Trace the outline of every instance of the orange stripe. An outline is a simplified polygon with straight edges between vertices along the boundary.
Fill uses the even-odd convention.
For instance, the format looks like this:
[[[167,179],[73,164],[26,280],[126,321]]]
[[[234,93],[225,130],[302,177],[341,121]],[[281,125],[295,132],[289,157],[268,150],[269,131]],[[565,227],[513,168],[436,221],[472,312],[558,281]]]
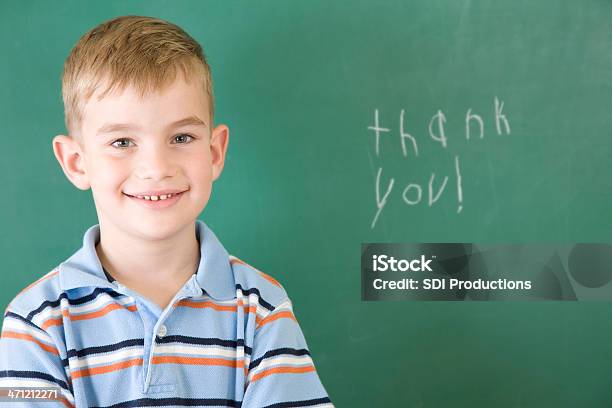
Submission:
[[[97,311],[75,316],[73,315],[68,316],[68,310],[62,311],[62,314],[69,318],[73,321],[86,320],[93,319],[105,315],[114,310],[122,309],[126,308],[131,311],[136,311],[136,306],[132,305],[127,307],[117,303],[113,303],[106,306],[102,309]]]
[[[87,320],[96,318],[105,315],[114,310],[122,309],[124,308],[130,311],[135,312],[137,309],[136,305],[131,305],[126,307],[120,304],[114,303],[106,306],[102,309],[97,311],[84,314],[80,315],[70,315],[68,309],[63,309],[61,312],[63,317],[70,319],[72,321]],[[49,327],[63,324],[63,319],[59,317],[57,318],[50,318],[44,321],[40,328],[46,329]]]
[[[241,298],[237,302],[239,307],[241,307],[244,309],[244,313],[249,314],[249,313],[254,314],[255,314],[257,321],[257,307],[254,305],[249,306],[245,305]]]
[[[251,382],[254,382],[260,379],[269,375],[283,373],[303,373],[315,371],[313,364],[309,366],[301,367],[278,367],[266,370],[259,373],[253,376]]]
[[[174,363],[178,364],[201,365],[210,365],[227,366],[237,368],[241,368],[244,366],[244,362],[241,360],[229,360],[218,358],[202,358],[192,357],[170,356],[156,356],[152,358],[152,364],[159,364]]]
[[[58,274],[59,273],[59,269],[54,271],[53,271],[35,281],[19,292],[16,297],[23,293],[24,292],[35,286],[39,283]]]
[[[243,261],[234,256],[230,256],[230,264],[232,264],[236,263],[245,265],[249,266],[251,265],[248,265]]]
[[[35,343],[44,350],[51,353],[55,355],[59,355],[58,350],[54,347],[41,342],[32,336],[27,334],[20,333],[11,331],[3,331],[2,334],[2,338],[12,338],[30,341]]]
[[[235,257],[234,257],[230,259],[230,263],[232,264],[236,263],[244,265],[249,267],[253,269],[258,272],[261,276],[276,286],[281,287],[280,283],[273,278],[271,276],[260,271],[256,268],[249,264]]]
[[[269,275],[263,272],[259,271],[258,271],[263,278],[264,278],[276,286],[281,287],[280,283]]]
[[[52,400],[56,401],[60,401],[63,405],[69,408],[75,408],[75,406],[70,403],[66,398],[62,396],[58,396],[58,398],[52,398]]]
[[[205,308],[211,308],[218,311],[227,311],[236,312],[237,308],[235,305],[219,305],[214,303],[210,301],[200,302],[191,301],[183,299],[176,304],[177,307]]]
[[[256,306],[243,306],[245,310],[245,313],[249,314],[249,313],[257,315],[256,314],[256,310],[257,310]]]
[[[41,328],[45,330],[49,327],[54,326],[61,326],[63,323],[63,321],[61,317],[59,318],[50,318],[45,321],[44,322],[41,326]]]
[[[66,407],[71,408],[75,408],[75,406],[70,403],[65,397],[61,397],[60,400]]]
[[[140,358],[135,358],[137,359],[128,360],[117,363],[99,367],[91,368],[87,368],[79,370],[72,372],[72,378],[78,378],[96,375],[121,370],[129,367],[138,365],[142,365],[144,359]]]
[[[218,311],[227,311],[236,312],[238,307],[242,307],[245,313],[251,313],[256,314],[256,306],[245,306],[242,300],[238,300],[238,306],[219,305],[211,301],[199,302],[183,299],[175,304],[175,307],[205,308],[211,308]]]
[[[257,327],[260,327],[275,320],[282,318],[288,318],[293,320],[296,321],[295,317],[291,311],[283,311],[268,316],[265,318],[261,320],[257,321]]]

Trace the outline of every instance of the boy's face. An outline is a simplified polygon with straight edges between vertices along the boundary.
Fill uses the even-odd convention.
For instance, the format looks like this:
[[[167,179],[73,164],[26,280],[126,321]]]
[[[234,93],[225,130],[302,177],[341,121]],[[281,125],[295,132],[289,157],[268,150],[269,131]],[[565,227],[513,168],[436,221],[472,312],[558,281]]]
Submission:
[[[222,172],[228,140],[228,128],[222,124],[211,131],[208,100],[199,83],[187,83],[180,78],[160,92],[150,93],[141,99],[133,87],[107,95],[101,100],[97,99],[98,92],[94,93],[85,106],[80,136],[82,144],[71,138],[59,136],[54,139],[54,151],[65,173],[78,188],[85,189],[91,187],[101,228],[145,239],[163,239],[191,226],[209,200],[212,184]],[[139,195],[161,195],[167,192],[179,193],[167,200],[138,198]]]

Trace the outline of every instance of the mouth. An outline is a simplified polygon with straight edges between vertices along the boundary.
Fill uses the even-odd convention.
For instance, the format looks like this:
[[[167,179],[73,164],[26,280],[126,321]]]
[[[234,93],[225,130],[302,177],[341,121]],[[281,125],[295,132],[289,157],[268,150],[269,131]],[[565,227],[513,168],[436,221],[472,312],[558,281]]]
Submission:
[[[147,194],[131,195],[126,193],[122,193],[125,195],[129,197],[143,200],[148,201],[163,201],[180,195],[184,193],[186,191],[179,191],[177,192],[168,193],[162,194]]]
[[[162,194],[154,195],[131,195],[126,193],[122,193],[127,197],[138,204],[150,209],[162,209],[167,208],[177,203],[187,190],[184,191],[180,191]]]

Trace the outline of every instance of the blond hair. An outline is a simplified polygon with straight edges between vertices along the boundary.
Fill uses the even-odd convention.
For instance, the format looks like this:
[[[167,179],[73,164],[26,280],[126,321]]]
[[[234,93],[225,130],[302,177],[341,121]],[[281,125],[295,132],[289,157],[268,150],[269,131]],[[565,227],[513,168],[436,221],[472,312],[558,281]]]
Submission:
[[[78,134],[82,123],[85,105],[99,86],[104,82],[108,86],[98,95],[99,100],[115,89],[123,90],[128,86],[133,86],[142,97],[148,92],[162,89],[173,82],[179,73],[187,80],[193,78],[200,79],[208,98],[210,119],[213,120],[214,110],[211,71],[201,47],[196,41],[178,26],[160,19],[141,16],[121,16],[102,23],[81,37],[65,61],[62,79],[62,93],[64,105],[66,128],[70,134]]]

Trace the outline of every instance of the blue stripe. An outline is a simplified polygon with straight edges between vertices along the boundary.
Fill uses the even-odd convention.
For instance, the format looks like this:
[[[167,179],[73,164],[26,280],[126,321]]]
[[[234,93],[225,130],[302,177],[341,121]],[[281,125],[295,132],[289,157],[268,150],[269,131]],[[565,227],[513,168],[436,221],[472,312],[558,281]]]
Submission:
[[[26,318],[12,312],[6,312],[4,316],[5,318],[8,317],[14,318],[21,321],[30,326],[37,329],[42,332],[46,333],[44,330],[34,323]]]
[[[265,406],[264,408],[282,408],[301,407],[314,406],[325,403],[331,403],[331,400],[327,397],[323,397],[325,398],[320,398],[307,400],[297,401],[291,401],[287,402],[277,403],[270,405]]]
[[[310,352],[306,349],[281,348],[280,349],[276,349],[268,351],[261,357],[256,359],[251,362],[249,366],[249,370],[256,368],[261,362],[263,360],[274,356],[283,355],[290,354],[288,355],[302,356],[306,355],[310,356]]]
[[[270,311],[273,311],[275,307],[271,305],[271,304],[264,300],[260,293],[260,292],[257,288],[243,289],[241,285],[240,284],[236,284],[236,289],[240,289],[242,291],[243,295],[249,296],[251,294],[256,294],[258,298],[258,303],[262,306]]]
[[[79,350],[72,349],[67,352],[67,358],[76,357],[83,357],[91,354],[95,354],[119,350],[123,348],[127,348],[137,346],[144,346],[144,338],[138,339],[130,339],[121,341],[117,343],[100,346],[96,346],[84,348]]]
[[[33,310],[28,314],[27,319],[32,320],[34,316],[35,316],[47,307],[56,308],[60,305],[62,299],[67,299],[69,304],[73,306],[81,305],[88,302],[95,300],[99,295],[103,294],[107,294],[114,298],[126,296],[117,292],[112,289],[106,288],[96,288],[91,294],[78,298],[74,299],[70,299],[64,291],[56,300],[50,301],[45,301],[40,304],[37,308]]]
[[[214,406],[237,407],[241,407],[241,402],[228,399],[218,399],[208,398],[202,399],[180,398],[162,398],[158,399],[148,398],[142,398],[128,401],[108,406],[90,407],[93,408],[116,408],[139,407],[153,407],[176,406]]]
[[[162,338],[158,336],[156,338],[156,342],[163,344],[178,342],[180,343],[202,345],[213,345],[231,348],[236,348],[240,346],[244,346],[245,344],[243,339],[233,340],[228,340],[216,338],[201,338],[188,336],[178,335],[169,335]]]
[[[8,378],[41,379],[49,381],[58,384],[62,388],[71,392],[72,390],[65,381],[56,378],[49,374],[37,371],[21,370],[4,370],[0,372],[0,378]]]

